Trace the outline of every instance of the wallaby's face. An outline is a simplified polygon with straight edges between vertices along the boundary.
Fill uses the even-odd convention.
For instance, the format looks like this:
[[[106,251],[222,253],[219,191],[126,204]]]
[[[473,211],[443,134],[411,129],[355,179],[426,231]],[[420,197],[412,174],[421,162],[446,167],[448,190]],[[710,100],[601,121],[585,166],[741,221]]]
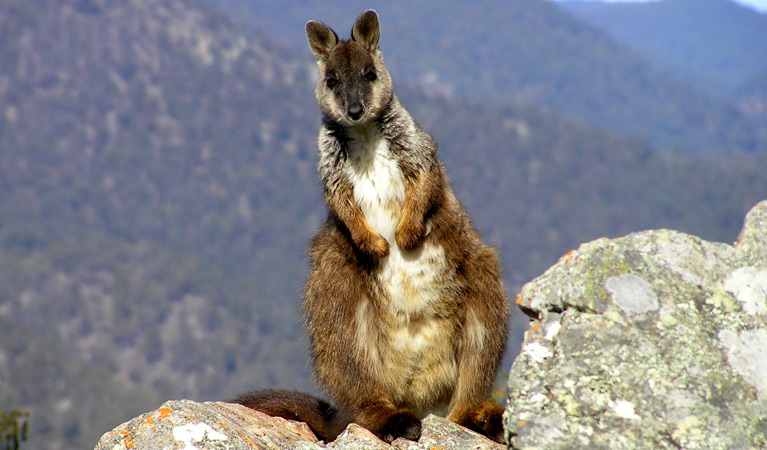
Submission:
[[[356,21],[349,41],[340,41],[334,31],[320,22],[312,21],[305,25],[310,46],[318,61],[319,78],[316,93],[317,100],[323,112],[338,122],[347,126],[354,126],[366,123],[378,117],[392,96],[392,86],[390,77],[384,66],[379,44],[380,30],[377,16],[374,11],[370,10],[363,13]]]

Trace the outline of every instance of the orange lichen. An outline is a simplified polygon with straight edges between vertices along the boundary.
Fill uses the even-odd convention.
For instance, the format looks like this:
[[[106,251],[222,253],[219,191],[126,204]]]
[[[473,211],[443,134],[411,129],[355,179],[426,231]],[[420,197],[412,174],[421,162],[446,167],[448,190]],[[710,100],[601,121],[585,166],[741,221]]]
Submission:
[[[538,322],[534,322],[531,326],[530,331],[534,333],[535,332],[540,328],[540,323]]]
[[[522,297],[518,295],[516,298],[516,304],[518,305],[522,304],[523,300],[523,298]]]
[[[575,252],[575,250],[571,250],[562,256],[559,260],[560,262],[565,261],[569,261],[573,259],[573,256]]]
[[[522,421],[519,421],[517,425],[518,425],[519,428],[523,428],[527,423],[529,421],[525,420],[520,420]]]
[[[172,410],[169,408],[159,408],[157,411],[160,413],[159,418],[161,419],[170,417]]]
[[[145,419],[144,424],[148,425],[152,425],[154,423],[155,419],[154,415],[150,415]]]

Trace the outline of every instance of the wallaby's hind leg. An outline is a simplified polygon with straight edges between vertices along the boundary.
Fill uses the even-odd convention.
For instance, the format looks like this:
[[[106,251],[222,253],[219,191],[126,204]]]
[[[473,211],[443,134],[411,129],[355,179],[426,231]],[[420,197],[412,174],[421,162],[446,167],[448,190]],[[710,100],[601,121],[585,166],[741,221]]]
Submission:
[[[401,437],[416,441],[420,438],[421,430],[421,421],[415,414],[408,410],[403,408],[396,409],[387,399],[381,402],[375,402],[369,405],[365,402],[354,416],[354,422],[358,423],[372,432],[385,442],[390,443],[396,438]]]
[[[500,269],[494,252],[491,248],[483,247],[464,266],[468,278],[474,281],[466,293],[466,314],[461,335],[458,359],[459,363],[458,378],[451,402],[451,410],[447,419],[483,434],[499,442],[503,442],[502,406],[490,400],[496,374],[506,345],[508,308],[502,284],[498,282]]]
[[[397,407],[390,399],[381,385],[382,372],[387,369],[377,364],[371,356],[378,353],[379,332],[375,322],[376,316],[372,314],[374,284],[369,273],[360,267],[354,258],[351,245],[340,239],[338,229],[326,228],[315,240],[311,254],[314,266],[308,280],[303,304],[307,331],[309,335],[316,378],[338,405],[349,414],[351,420],[366,428],[383,440],[390,442],[400,436],[415,440],[420,437],[421,422],[411,411]],[[347,245],[339,250],[336,245]]]
[[[468,408],[463,408],[459,411],[455,411],[447,418],[451,421],[486,436],[491,439],[503,443],[504,439],[503,415],[504,409],[501,405],[493,401],[486,401],[475,404]]]

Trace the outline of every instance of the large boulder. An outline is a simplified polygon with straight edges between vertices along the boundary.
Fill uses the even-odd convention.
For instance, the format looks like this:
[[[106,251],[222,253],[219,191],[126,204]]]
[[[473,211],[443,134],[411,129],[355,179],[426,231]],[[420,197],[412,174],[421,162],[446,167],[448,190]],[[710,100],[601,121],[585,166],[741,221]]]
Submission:
[[[714,243],[677,231],[659,230],[636,233],[614,240],[603,239],[585,244],[565,256],[540,277],[523,286],[516,303],[532,318],[518,358],[513,363],[508,384],[510,397],[505,416],[507,435],[513,448],[564,449],[767,449],[767,200],[749,211],[742,231],[734,245]]]
[[[352,424],[333,442],[326,445],[317,439],[306,424],[269,416],[240,405],[220,402],[199,403],[187,400],[167,401],[157,410],[146,413],[127,422],[104,434],[94,449],[96,450],[163,449],[212,450],[285,449],[299,450],[348,450],[357,449],[384,450],[393,448],[403,450],[424,450],[437,448],[444,450],[503,450],[503,446],[484,437],[436,416],[428,416],[423,421],[422,435],[418,443],[400,438],[388,445],[360,426]]]

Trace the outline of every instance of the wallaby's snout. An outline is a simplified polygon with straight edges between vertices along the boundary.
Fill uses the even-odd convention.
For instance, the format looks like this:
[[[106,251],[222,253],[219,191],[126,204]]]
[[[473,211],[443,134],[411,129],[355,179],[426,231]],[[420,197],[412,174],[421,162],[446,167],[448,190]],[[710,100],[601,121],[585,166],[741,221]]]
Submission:
[[[307,35],[311,49],[317,58],[319,73],[316,95],[319,104],[324,114],[336,121],[347,126],[357,126],[366,124],[379,115],[393,98],[392,82],[383,62],[379,45],[380,32],[377,15],[372,11],[367,11],[358,18],[352,31],[351,40],[340,40],[334,31],[320,22],[311,21],[306,24]]]
[[[352,97],[349,104],[347,109],[347,113],[349,117],[352,121],[357,121],[363,116],[364,112],[364,107],[356,97]]]

